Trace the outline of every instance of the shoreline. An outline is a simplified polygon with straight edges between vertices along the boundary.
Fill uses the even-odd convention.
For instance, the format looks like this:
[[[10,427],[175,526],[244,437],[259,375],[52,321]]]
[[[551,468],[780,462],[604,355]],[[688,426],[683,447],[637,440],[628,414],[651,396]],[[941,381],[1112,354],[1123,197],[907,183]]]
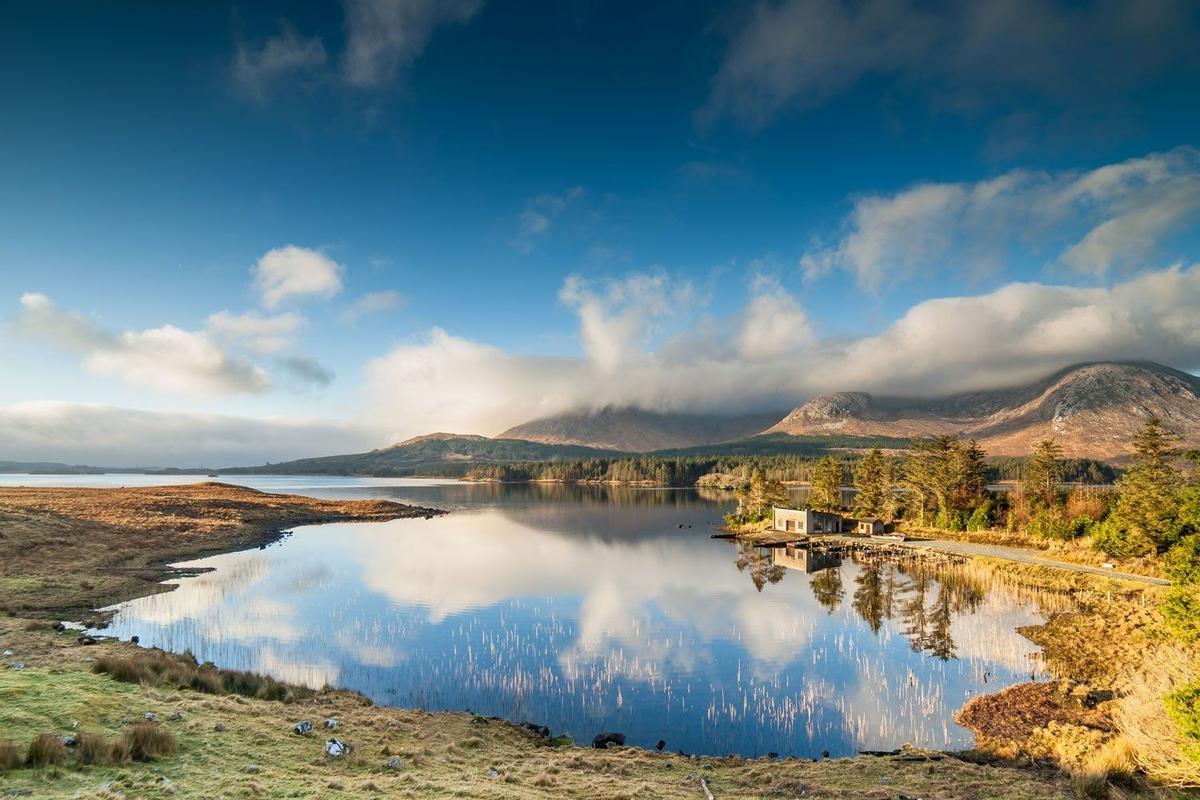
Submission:
[[[54,490],[23,490],[29,492],[73,494],[75,505],[106,493],[128,493],[157,495],[170,503],[172,496],[187,495],[213,504],[200,510],[205,517],[230,511],[231,492],[269,510],[262,516],[242,507],[241,514],[216,526],[210,535],[181,543],[176,541],[161,542],[161,531],[142,531],[142,537],[155,540],[160,547],[148,553],[144,551],[134,564],[108,564],[109,570],[124,578],[131,571],[138,574],[135,583],[126,582],[120,585],[137,597],[174,588],[156,581],[173,573],[169,563],[260,546],[278,539],[288,527],[342,520],[378,520],[420,516],[426,517],[447,512],[378,501],[321,501],[294,495],[272,495],[244,488],[212,483],[133,490],[86,489]],[[30,645],[41,639],[40,646],[28,648],[45,654],[27,659],[30,670],[71,668],[80,672],[98,652],[136,653],[141,649],[132,644],[101,638],[99,647],[87,647],[67,641],[76,638],[74,633],[53,633],[45,623],[36,632],[31,624],[23,631],[10,620],[0,628],[5,647]],[[822,762],[804,767],[806,773],[838,772],[833,765],[855,763],[857,771],[862,771],[863,761],[888,762],[889,768],[895,769],[896,759],[907,758],[922,762],[936,761],[938,769],[949,773],[970,767],[973,760],[992,761],[991,757],[981,754],[913,750],[890,757],[859,756]],[[368,701],[357,693],[344,690],[318,692],[312,703],[334,706],[340,714],[344,707],[351,710]],[[1038,782],[1039,788],[1031,796],[1057,796],[1064,780],[1063,775],[1047,776],[1021,768],[1016,773],[1023,780]],[[430,714],[412,710],[386,708],[379,712],[419,717],[435,729],[441,726],[453,727],[458,715],[448,712]],[[701,757],[701,763],[711,766],[718,763],[738,771],[757,772],[762,759]],[[21,515],[12,496],[17,490],[0,490],[0,521],[11,522],[14,514]],[[585,762],[593,758],[607,759],[610,751],[600,750],[594,751],[573,747],[565,749]],[[52,510],[43,503],[26,503],[23,512],[56,517],[63,509]],[[17,620],[54,617],[52,606],[46,604],[38,609],[21,609],[36,612],[30,616],[23,612]],[[503,723],[504,739],[512,743],[511,736],[528,738],[529,734],[514,723]],[[773,771],[786,771],[809,763],[793,759],[769,762]],[[681,759],[636,748],[620,748],[638,757]],[[61,619],[78,610],[78,601],[58,608]],[[105,521],[85,514],[80,521],[85,526],[110,524]],[[181,536],[176,519],[168,513],[167,529]],[[0,587],[14,578],[6,560]],[[111,683],[108,678],[89,674],[85,682]],[[126,513],[140,514],[144,509],[135,502]],[[3,675],[10,680],[26,675],[26,670]],[[538,739],[529,743],[539,749],[548,747],[548,743]],[[102,604],[97,599],[86,614],[95,618],[94,609]],[[559,785],[563,780],[548,777],[543,783]],[[0,778],[0,789],[8,785],[7,778]],[[693,764],[697,759],[682,759],[682,764]],[[938,792],[925,789],[928,796],[940,796]],[[268,701],[251,700],[244,702],[263,703]],[[0,553],[6,543],[0,540]],[[11,615],[15,609],[4,608]],[[560,748],[548,748],[556,753]],[[668,771],[676,767],[664,766]],[[339,508],[332,506],[357,506]]]

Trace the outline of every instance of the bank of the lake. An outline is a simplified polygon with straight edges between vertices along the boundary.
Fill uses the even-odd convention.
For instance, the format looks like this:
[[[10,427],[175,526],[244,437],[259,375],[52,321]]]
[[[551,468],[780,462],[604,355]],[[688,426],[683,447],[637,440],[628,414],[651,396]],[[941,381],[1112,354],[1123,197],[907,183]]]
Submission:
[[[76,767],[70,757],[61,768],[9,771],[0,781],[0,788],[62,796],[97,790],[105,783],[134,796],[179,795],[354,796],[372,786],[409,796],[700,796],[701,777],[719,797],[748,797],[805,792],[807,796],[1040,797],[1067,796],[1067,781],[1056,773],[975,764],[976,758],[911,753],[820,762],[713,758],[690,759],[635,749],[606,751],[549,747],[543,739],[513,725],[464,715],[371,708],[360,696],[346,692],[317,692],[289,704],[233,695],[209,695],[168,686],[125,684],[90,671],[98,657],[136,657],[143,651],[128,643],[103,640],[94,645],[81,645],[76,634],[50,630],[51,618],[79,618],[82,610],[113,602],[125,592],[158,591],[163,563],[210,552],[251,547],[300,522],[431,514],[432,509],[287,498],[227,487],[149,490],[54,490],[52,498],[25,491],[2,495],[5,618],[0,628],[3,647],[13,651],[0,678],[2,728],[21,748],[37,734],[81,729],[117,737],[123,722],[153,712],[179,742],[179,753],[146,765]],[[341,761],[323,757],[324,736],[295,736],[290,727],[298,719],[338,719],[338,735],[355,745],[355,756]],[[383,766],[392,757],[401,759],[401,769]],[[94,554],[72,562],[73,549]]]

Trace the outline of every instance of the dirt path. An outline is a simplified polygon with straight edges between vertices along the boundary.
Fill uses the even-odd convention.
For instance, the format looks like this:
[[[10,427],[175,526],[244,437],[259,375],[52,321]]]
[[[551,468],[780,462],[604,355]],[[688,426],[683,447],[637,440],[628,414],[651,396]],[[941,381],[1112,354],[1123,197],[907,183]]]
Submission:
[[[895,546],[967,556],[983,556],[1003,559],[1016,562],[1108,577],[1155,585],[1169,585],[1170,581],[1164,579],[1047,558],[1040,555],[1035,551],[1011,546],[989,545],[949,540],[912,540],[893,543]],[[851,541],[863,541],[852,537],[829,537],[834,540]]]

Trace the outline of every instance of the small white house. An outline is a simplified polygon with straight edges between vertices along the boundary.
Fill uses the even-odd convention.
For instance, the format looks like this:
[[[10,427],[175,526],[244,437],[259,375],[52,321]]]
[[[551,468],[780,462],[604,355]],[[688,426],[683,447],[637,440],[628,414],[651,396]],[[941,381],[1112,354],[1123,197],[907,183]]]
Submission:
[[[839,514],[816,511],[809,509],[797,509],[773,507],[773,530],[780,532],[794,533],[806,535],[833,533],[841,533],[843,529],[843,517]]]
[[[886,531],[886,524],[879,518],[866,518],[858,521],[856,530],[858,534],[868,536],[882,534]]]

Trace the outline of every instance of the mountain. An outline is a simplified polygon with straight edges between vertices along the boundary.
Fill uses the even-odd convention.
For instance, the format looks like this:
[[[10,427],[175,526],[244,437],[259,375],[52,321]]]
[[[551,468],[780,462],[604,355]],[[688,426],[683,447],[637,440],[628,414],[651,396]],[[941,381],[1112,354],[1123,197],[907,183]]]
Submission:
[[[511,463],[529,461],[552,461],[614,456],[611,451],[572,445],[555,445],[516,440],[491,439],[483,436],[435,433],[409,439],[388,447],[367,452],[311,458],[252,467],[228,468],[220,470],[220,474],[310,474],[395,476],[427,473],[454,474],[454,467],[465,467],[478,463]]]
[[[528,441],[559,445],[575,445],[627,452],[648,452],[660,450],[689,448],[742,438],[761,432],[779,418],[779,413],[764,413],[736,416],[655,412],[632,408],[607,407],[598,411],[565,413],[524,423],[499,434],[498,439]]]
[[[1200,377],[1147,361],[1076,364],[1030,385],[932,398],[875,397],[858,391],[821,395],[805,402],[764,433],[800,436],[836,435],[909,437],[945,434],[976,438],[988,454],[1026,456],[1039,439],[1054,438],[1069,457],[1118,458],[1131,454],[1133,434],[1151,417],[1158,417],[1170,429],[1182,435],[1184,446],[1200,446]]]

